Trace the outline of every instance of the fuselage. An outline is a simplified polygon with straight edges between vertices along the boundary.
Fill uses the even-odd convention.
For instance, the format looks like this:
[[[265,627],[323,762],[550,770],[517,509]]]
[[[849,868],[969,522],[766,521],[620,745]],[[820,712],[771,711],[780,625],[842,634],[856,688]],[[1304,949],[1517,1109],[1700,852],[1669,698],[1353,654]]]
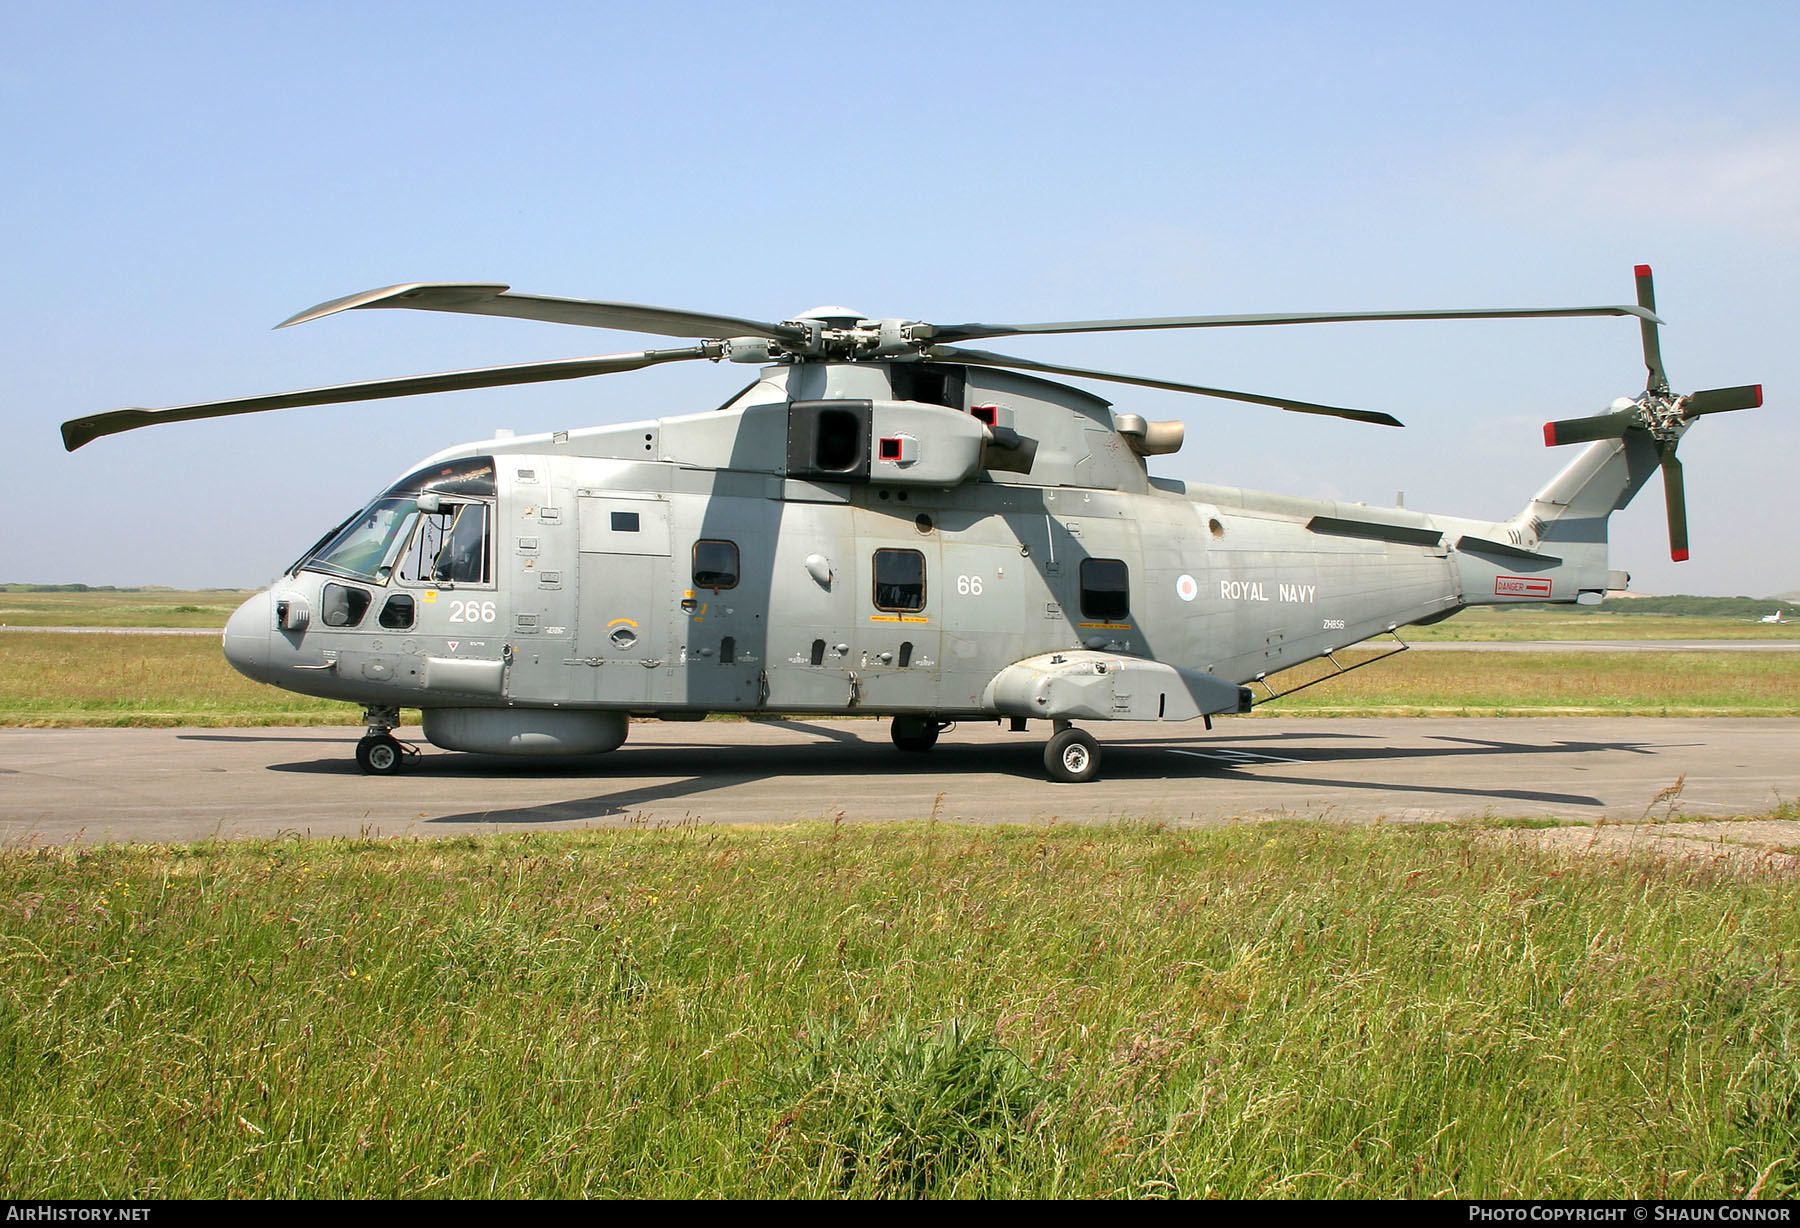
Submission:
[[[636,424],[468,444],[432,456],[318,545],[277,584],[245,605],[226,628],[227,656],[247,675],[293,690],[383,708],[420,708],[450,731],[449,711],[598,712],[686,717],[715,712],[919,714],[942,719],[997,715],[991,684],[1009,665],[1050,654],[1081,652],[1160,662],[1231,684],[1245,683],[1399,626],[1444,617],[1472,601],[1576,599],[1556,563],[1503,540],[1507,526],[1153,479],[1104,400],[1016,373],[955,368],[952,378],[895,377],[889,364],[824,364],[772,371],[721,411]],[[532,749],[532,739],[450,733],[446,744],[479,749]]]

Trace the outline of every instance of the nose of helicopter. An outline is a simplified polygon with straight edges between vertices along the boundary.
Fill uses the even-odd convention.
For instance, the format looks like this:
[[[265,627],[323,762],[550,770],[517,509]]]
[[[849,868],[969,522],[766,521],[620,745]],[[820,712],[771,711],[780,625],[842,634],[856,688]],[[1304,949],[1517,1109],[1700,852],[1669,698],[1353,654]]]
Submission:
[[[227,661],[241,673],[256,681],[268,681],[271,658],[271,638],[273,625],[271,593],[266,590],[251,597],[230,616],[224,629],[223,650]]]

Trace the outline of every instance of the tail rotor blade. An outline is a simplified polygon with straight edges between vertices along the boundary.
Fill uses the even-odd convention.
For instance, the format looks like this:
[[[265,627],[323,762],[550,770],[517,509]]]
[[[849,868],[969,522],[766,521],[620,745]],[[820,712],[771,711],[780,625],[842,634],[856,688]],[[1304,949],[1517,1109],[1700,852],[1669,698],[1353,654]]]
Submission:
[[[1699,391],[1690,395],[1681,409],[1687,419],[1707,414],[1760,407],[1762,403],[1762,386],[1757,384]]]
[[[1650,315],[1640,318],[1640,323],[1644,356],[1648,375],[1647,389],[1656,392],[1668,392],[1669,384],[1661,359],[1658,325],[1656,321],[1654,291],[1651,267],[1647,265],[1635,266],[1638,305]]]
[[[1545,444],[1552,447],[1566,444],[1592,442],[1597,440],[1622,437],[1636,422],[1633,414],[1606,413],[1601,415],[1546,423],[1544,427]]]
[[[1689,557],[1689,549],[1683,472],[1681,465],[1672,448],[1663,453],[1662,462],[1666,505],[1669,529],[1671,558],[1675,561],[1686,561]]]

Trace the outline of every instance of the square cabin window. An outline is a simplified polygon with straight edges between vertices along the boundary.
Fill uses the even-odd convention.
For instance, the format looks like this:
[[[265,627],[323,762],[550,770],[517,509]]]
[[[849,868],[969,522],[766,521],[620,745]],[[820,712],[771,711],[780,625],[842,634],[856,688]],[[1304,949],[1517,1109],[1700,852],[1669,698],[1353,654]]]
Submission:
[[[692,553],[692,580],[694,588],[716,591],[733,588],[737,585],[739,576],[739,554],[736,544],[727,540],[703,540],[696,541]]]
[[[873,601],[877,609],[889,611],[917,611],[925,606],[925,563],[923,554],[913,550],[883,549],[874,553],[874,582]]]
[[[1086,618],[1107,622],[1119,622],[1129,618],[1129,585],[1127,564],[1120,560],[1091,558],[1082,561],[1080,572],[1081,586],[1081,613]]]

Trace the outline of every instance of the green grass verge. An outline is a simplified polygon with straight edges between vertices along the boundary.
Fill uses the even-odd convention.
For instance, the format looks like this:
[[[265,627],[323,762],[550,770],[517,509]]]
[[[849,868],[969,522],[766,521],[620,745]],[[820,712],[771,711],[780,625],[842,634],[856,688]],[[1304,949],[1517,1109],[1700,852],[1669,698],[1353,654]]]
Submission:
[[[1405,653],[1260,707],[1261,715],[1366,716],[1800,716],[1800,653],[1714,652],[1543,653],[1458,651]],[[1329,662],[1314,662],[1271,676],[1270,685],[1276,692],[1331,674]],[[1347,665],[1373,654],[1357,650],[1337,655]]]
[[[1800,639],[1800,622],[1764,625],[1747,616],[1638,611],[1640,601],[1611,602],[1599,609],[1575,606],[1543,608],[1477,607],[1466,609],[1441,623],[1401,629],[1402,638],[1417,641],[1512,641],[1713,639],[1786,640]],[[1774,611],[1773,603],[1757,603],[1758,616]]]
[[[11,849],[0,861],[0,1168],[12,1197],[1091,1196],[1726,1197],[1800,1194],[1800,923],[1787,884],[1625,861],[1567,859],[1502,846],[1476,826],[1424,831],[1275,824],[1210,830],[811,826],[769,830],[687,828],[404,842],[269,842],[206,846]]]
[[[0,586],[0,626],[76,626],[223,627],[225,620],[251,593],[231,590],[170,590],[21,591],[21,586]]]
[[[1417,653],[1401,655],[1257,709],[1261,715],[1354,716],[1497,715],[1800,716],[1800,653]],[[357,705],[300,696],[245,679],[230,668],[211,637],[84,636],[23,633],[0,635],[0,726],[179,726],[350,725],[361,720]],[[1316,662],[1270,677],[1276,691],[1329,671]],[[1362,655],[1354,651],[1338,655],[1347,664]]]

